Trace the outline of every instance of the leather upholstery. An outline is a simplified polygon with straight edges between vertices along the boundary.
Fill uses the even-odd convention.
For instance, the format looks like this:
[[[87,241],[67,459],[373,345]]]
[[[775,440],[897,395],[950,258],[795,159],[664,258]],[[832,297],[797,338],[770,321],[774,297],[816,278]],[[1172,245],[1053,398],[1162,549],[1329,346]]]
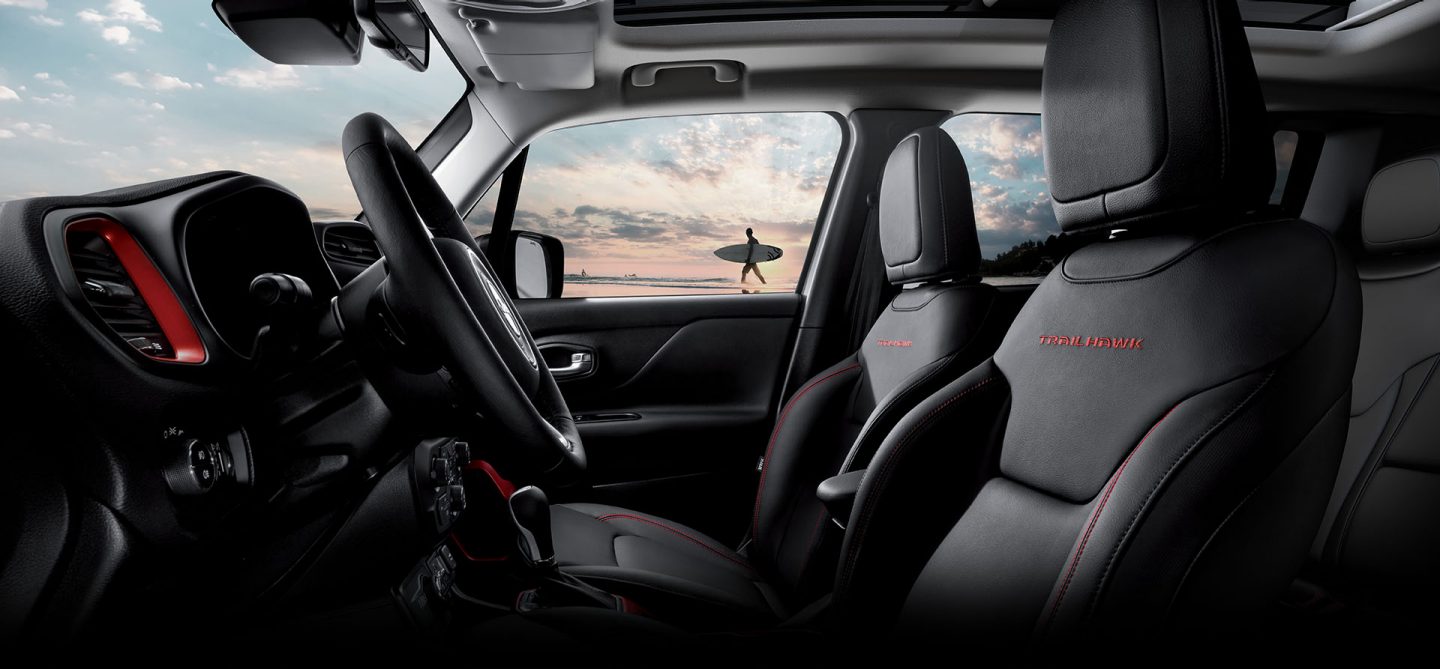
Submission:
[[[1069,230],[1146,217],[1132,234],[1093,244],[1071,254],[1028,301],[994,357],[912,409],[885,439],[867,468],[848,524],[834,601],[847,634],[886,630],[915,641],[969,639],[985,646],[1106,638],[1234,624],[1277,600],[1299,569],[1321,516],[1343,444],[1360,313],[1358,281],[1347,257],[1323,230],[1302,221],[1246,222],[1232,211],[1270,183],[1265,170],[1241,170],[1240,156],[1270,164],[1268,137],[1241,129],[1263,127],[1262,105],[1232,100],[1256,88],[1233,2],[1095,0],[1066,4],[1052,28],[1044,108],[1050,148],[1051,177]],[[1103,151],[1083,161],[1070,154],[1084,145],[1121,147],[1116,166]],[[1205,192],[1223,201],[1220,208],[1198,208]],[[1112,188],[1144,177],[1139,188]]]
[[[648,608],[663,608],[685,621],[736,619],[773,621],[827,593],[832,588],[840,534],[815,494],[817,484],[845,469],[863,469],[883,438],[910,407],[992,353],[1015,309],[999,302],[994,287],[977,283],[937,281],[947,277],[969,277],[977,269],[979,253],[964,164],[952,140],[937,128],[926,128],[903,139],[892,154],[881,186],[880,229],[892,244],[884,247],[891,279],[898,282],[930,281],[900,292],[877,318],[858,351],[802,384],[779,413],[763,462],[744,569],[717,569],[712,556],[696,552],[685,538],[627,522],[608,521],[602,528],[593,517],[623,512],[577,513],[580,507],[557,507],[554,512],[556,551],[567,571],[604,587],[623,582],[626,593]],[[626,533],[633,529],[649,532],[642,543]],[[685,594],[686,607],[672,601],[676,592]],[[715,604],[709,612],[695,602],[708,601]],[[660,607],[651,606],[653,598],[665,600]],[[713,539],[694,537],[719,548]]]
[[[1440,591],[1440,527],[1432,512],[1440,502],[1440,389],[1433,379],[1440,359],[1440,238],[1433,229],[1440,225],[1440,173],[1433,154],[1398,162],[1379,171],[1372,181],[1361,221],[1362,237],[1370,254],[1359,262],[1364,312],[1347,444],[1333,494],[1313,550],[1336,593],[1357,604],[1389,609],[1396,605],[1424,606]]]
[[[1047,46],[1042,93],[1045,109],[1065,109],[1064,114],[1044,116],[1045,154],[1054,209],[1061,226],[1066,232],[1121,227],[1133,229],[1172,223],[1174,215],[1185,214],[1211,225],[1264,203],[1273,184],[1274,165],[1270,131],[1247,43],[1233,0],[1135,0],[1127,2],[1066,3],[1060,8]]]
[[[897,284],[970,277],[977,274],[980,256],[967,170],[962,154],[949,135],[938,127],[926,127],[918,130],[901,140],[889,156],[882,174],[878,208],[880,241],[888,280]]]
[[[1373,177],[1366,195],[1362,216],[1362,237],[1368,253],[1397,253],[1421,250],[1434,250],[1440,246],[1440,152],[1435,152],[1388,165]]]
[[[696,530],[662,518],[616,507],[591,504],[569,504],[552,506],[552,531],[556,540],[558,565],[566,572],[613,593],[630,597],[660,618],[702,624],[760,625],[781,618],[787,613],[773,589],[745,559],[730,548]]]

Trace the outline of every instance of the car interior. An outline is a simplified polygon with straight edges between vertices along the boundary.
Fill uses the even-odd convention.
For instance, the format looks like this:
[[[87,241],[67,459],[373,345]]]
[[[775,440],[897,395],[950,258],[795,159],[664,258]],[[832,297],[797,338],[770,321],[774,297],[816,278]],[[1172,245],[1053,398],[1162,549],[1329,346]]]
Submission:
[[[1362,648],[1377,658],[1427,642],[1440,583],[1440,392],[1430,387],[1440,347],[1440,1],[1409,0],[212,0],[189,38],[221,44],[265,67],[229,69],[196,55],[193,83],[140,67],[101,78],[127,95],[155,97],[141,122],[160,133],[188,95],[248,94],[237,133],[273,131],[337,80],[364,87],[360,114],[320,106],[324,146],[289,140],[258,160],[197,159],[177,142],[149,142],[169,171],[126,170],[127,148],[97,153],[110,185],[92,189],[82,162],[57,163],[76,178],[39,193],[21,178],[55,159],[27,146],[98,152],[93,140],[58,146],[66,105],[94,106],[73,70],[14,77],[31,63],[1,48],[0,183],[0,339],[9,351],[0,473],[0,646],[163,662],[272,665],[355,657],[482,666],[843,662],[948,649],[972,660],[1133,663],[1250,655],[1327,664]],[[125,57],[186,29],[151,1],[105,4],[0,2],[0,35],[93,28]],[[456,72],[464,92],[446,108],[405,86]],[[356,210],[333,210],[308,184],[327,168]],[[7,116],[22,104],[55,116],[46,123]],[[353,73],[381,65],[394,71],[370,84]]]

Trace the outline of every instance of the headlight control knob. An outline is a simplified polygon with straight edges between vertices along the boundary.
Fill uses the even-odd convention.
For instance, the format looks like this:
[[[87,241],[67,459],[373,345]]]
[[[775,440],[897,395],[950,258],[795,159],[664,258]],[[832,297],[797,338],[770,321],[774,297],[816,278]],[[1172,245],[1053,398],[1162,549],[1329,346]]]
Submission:
[[[198,439],[186,439],[172,461],[165,469],[165,477],[172,491],[178,495],[191,496],[205,494],[223,477],[230,477],[232,469],[229,454],[216,441],[202,441]]]

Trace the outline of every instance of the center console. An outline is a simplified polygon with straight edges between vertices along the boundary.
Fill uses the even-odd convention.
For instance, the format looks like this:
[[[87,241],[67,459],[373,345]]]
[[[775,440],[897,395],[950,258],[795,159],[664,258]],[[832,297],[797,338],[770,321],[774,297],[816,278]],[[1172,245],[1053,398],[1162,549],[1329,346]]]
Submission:
[[[472,459],[468,443],[452,439],[434,439],[417,445],[411,467],[418,520],[439,537],[393,589],[392,595],[411,623],[422,633],[501,614],[559,607],[591,607],[626,612],[639,610],[631,601],[588,585],[558,570],[550,529],[550,505],[544,492],[536,486],[515,487],[487,462]]]

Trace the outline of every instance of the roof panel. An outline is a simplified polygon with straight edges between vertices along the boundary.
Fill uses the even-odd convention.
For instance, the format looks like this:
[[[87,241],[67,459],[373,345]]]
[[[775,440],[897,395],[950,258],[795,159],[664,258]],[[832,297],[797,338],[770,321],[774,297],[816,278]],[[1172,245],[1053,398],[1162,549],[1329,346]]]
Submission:
[[[628,26],[644,26],[746,21],[869,18],[1052,18],[1060,0],[897,0],[888,2],[876,0],[615,0],[614,15],[617,23]],[[1237,0],[1246,25],[1303,30],[1322,30],[1345,19],[1352,0]]]

